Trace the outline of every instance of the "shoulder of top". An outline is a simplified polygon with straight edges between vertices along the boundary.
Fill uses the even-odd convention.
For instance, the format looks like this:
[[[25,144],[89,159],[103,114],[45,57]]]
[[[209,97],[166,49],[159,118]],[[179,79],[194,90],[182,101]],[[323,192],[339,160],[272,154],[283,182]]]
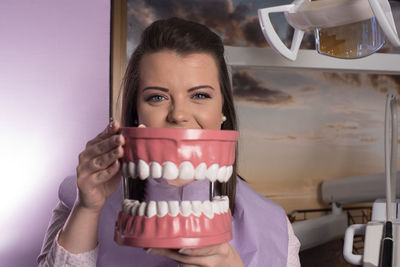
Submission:
[[[69,176],[65,178],[64,179],[59,186],[58,197],[59,195],[59,200],[66,206],[71,209],[73,206],[76,198],[77,190],[76,180],[76,176]]]
[[[251,206],[261,208],[260,206],[270,209],[274,209],[276,212],[280,213],[286,217],[286,213],[284,209],[278,204],[272,200],[256,191],[252,188],[251,188],[247,182],[243,180],[238,177],[237,180],[236,201],[236,205],[238,202],[242,202],[240,206]]]

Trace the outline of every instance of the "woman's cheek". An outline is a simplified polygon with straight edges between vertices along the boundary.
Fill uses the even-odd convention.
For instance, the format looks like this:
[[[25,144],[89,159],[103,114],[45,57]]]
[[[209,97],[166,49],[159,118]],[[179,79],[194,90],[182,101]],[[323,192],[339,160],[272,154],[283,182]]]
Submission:
[[[202,128],[207,129],[214,129],[216,130],[221,128],[222,116],[222,112],[218,109],[212,109],[210,108],[205,111],[201,112],[198,113],[198,120],[202,127]]]

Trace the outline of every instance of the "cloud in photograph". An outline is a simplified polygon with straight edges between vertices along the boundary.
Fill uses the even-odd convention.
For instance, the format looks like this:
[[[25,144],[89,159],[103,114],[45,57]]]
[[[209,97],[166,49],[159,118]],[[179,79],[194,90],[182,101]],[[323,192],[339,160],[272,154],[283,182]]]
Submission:
[[[309,133],[301,134],[297,134],[293,132],[292,134],[271,134],[268,132],[263,132],[263,131],[246,128],[245,129],[241,129],[240,128],[241,136],[245,136],[246,139],[251,140],[262,140],[272,142],[285,142],[290,141],[288,142],[299,141],[311,141],[309,142],[316,141],[320,141],[330,139],[328,138],[330,137],[319,134],[313,135],[315,134]]]
[[[381,140],[380,137],[375,135],[371,132],[348,131],[343,131],[343,132],[336,136],[336,138],[339,138],[343,140],[352,140],[352,143],[355,142],[354,145],[360,144],[355,141],[358,141],[364,143],[375,143]]]
[[[231,0],[219,0],[209,1],[195,0],[191,1],[171,0],[157,1],[159,0],[144,0],[145,7],[151,9],[153,13],[153,18],[166,18],[174,16],[198,22],[206,25],[221,35],[228,44],[235,43],[235,40],[241,39],[240,23],[245,19],[245,13],[250,9],[246,4],[240,4],[234,8]],[[143,0],[137,0],[134,2],[143,2]]]
[[[268,47],[268,44],[264,38],[259,25],[257,16],[249,16],[248,14],[253,11],[250,3],[240,3],[234,7],[232,0],[193,0],[189,1],[175,0],[166,0],[162,1],[154,0],[129,0],[128,20],[133,22],[129,24],[134,24],[133,33],[139,29],[139,31],[146,27],[153,21],[160,18],[168,18],[174,16],[198,22],[204,24],[220,35],[225,45],[247,45],[251,44],[263,47]]]
[[[353,114],[365,115],[366,114],[373,114],[379,112],[379,109],[375,107],[371,108],[365,107],[361,108],[361,107],[346,105],[334,105],[330,107],[330,112],[334,113]]]
[[[256,16],[252,16],[254,17],[249,17],[244,24],[242,28],[243,32],[244,39],[246,40],[248,44],[253,44],[258,47],[267,47],[269,46],[266,40],[261,31],[258,17]]]
[[[349,73],[331,72],[323,72],[323,77],[330,82],[341,82],[345,84],[356,86],[361,86],[362,82],[362,79],[361,74],[355,73]]]
[[[306,87],[302,87],[300,90],[301,93],[309,93],[317,91],[317,88],[310,86],[304,86]]]
[[[321,136],[301,136],[290,135],[286,136],[272,136],[264,137],[264,140],[269,141],[309,141],[320,141],[326,139],[327,139],[327,137]]]
[[[363,142],[373,143],[378,141],[378,139],[376,138],[371,137],[367,138],[360,138],[360,141]]]
[[[252,75],[245,71],[241,71],[239,72],[234,72],[233,77],[233,91],[235,99],[241,100],[245,100],[253,102],[260,103],[267,105],[288,104],[293,102],[293,97],[285,92],[278,90],[273,90],[265,87],[263,83],[252,76]]]
[[[338,131],[347,130],[357,130],[359,128],[358,125],[354,124],[350,124],[334,123],[328,123],[330,124],[326,124],[326,128],[331,129]]]
[[[304,34],[301,44],[300,48],[303,49],[310,49],[314,50],[315,48],[315,37],[313,32],[311,31],[306,31]],[[291,46],[291,41],[290,44]]]
[[[396,75],[376,74],[371,74],[367,76],[369,80],[374,89],[384,94],[386,94],[390,92],[394,92],[400,95],[400,75]]]

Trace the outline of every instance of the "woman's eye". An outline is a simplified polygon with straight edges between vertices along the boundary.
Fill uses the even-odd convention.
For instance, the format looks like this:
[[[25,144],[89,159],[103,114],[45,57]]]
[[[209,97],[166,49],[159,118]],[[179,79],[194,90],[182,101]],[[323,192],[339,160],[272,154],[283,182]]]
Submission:
[[[153,95],[149,97],[148,96],[147,101],[152,102],[160,102],[164,100],[165,98],[164,96],[160,95]]]
[[[211,96],[209,94],[205,93],[195,93],[197,94],[193,95],[193,98],[196,99],[200,99],[211,98]]]

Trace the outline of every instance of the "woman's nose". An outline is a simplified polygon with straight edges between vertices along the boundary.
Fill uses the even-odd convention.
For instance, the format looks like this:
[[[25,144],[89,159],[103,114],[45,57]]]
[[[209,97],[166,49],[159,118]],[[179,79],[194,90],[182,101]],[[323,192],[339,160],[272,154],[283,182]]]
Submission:
[[[171,107],[168,114],[167,119],[168,122],[176,124],[184,123],[189,121],[190,115],[190,111],[188,107],[183,103],[174,103]]]

